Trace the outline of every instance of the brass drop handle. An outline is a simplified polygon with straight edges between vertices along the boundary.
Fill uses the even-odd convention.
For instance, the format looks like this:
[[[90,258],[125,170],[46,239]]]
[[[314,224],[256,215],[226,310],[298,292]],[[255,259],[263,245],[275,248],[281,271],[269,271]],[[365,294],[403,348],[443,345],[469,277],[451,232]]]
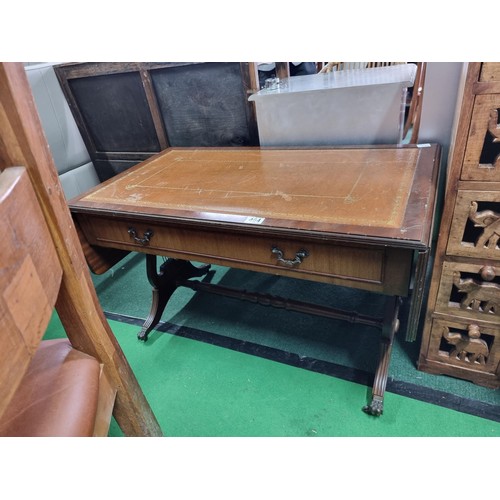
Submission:
[[[144,232],[144,236],[142,238],[138,237],[137,232],[134,227],[130,227],[128,230],[128,234],[133,238],[136,243],[138,243],[143,246],[147,246],[149,244],[150,240],[154,233],[153,231],[149,229]]]
[[[271,250],[273,254],[277,255],[277,259],[278,263],[280,263],[290,267],[297,265],[302,263],[303,259],[309,255],[308,251],[303,249],[299,250],[296,254],[294,260],[285,259],[283,251],[277,247],[273,246]]]

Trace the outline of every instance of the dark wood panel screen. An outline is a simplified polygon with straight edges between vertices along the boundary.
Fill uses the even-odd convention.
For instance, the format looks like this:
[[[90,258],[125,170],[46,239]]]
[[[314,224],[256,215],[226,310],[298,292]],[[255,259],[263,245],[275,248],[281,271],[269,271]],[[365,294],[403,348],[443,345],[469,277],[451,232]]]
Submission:
[[[82,117],[86,124],[97,152],[144,152],[159,151],[160,146],[139,73],[124,73],[98,76],[91,78],[76,78],[69,81],[69,87],[79,107]]]
[[[130,167],[169,146],[188,147],[197,146],[201,147],[250,146],[259,145],[255,111],[252,103],[248,102],[249,95],[258,90],[256,70],[254,63],[224,62],[190,63],[107,63],[75,63],[56,65],[55,71],[101,181],[105,180]]]

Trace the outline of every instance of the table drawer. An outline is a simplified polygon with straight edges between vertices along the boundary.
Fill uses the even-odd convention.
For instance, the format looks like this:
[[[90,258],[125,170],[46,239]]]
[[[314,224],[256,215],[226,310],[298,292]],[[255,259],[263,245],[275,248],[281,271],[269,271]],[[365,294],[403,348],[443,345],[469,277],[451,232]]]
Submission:
[[[78,220],[89,243],[94,245],[169,256],[170,257],[241,268],[299,278],[327,282],[389,294],[407,296],[413,255],[413,250],[377,246],[346,244],[337,242],[269,236],[265,234],[235,233],[220,230],[183,227],[169,227],[162,223],[129,223],[99,217],[79,216]]]

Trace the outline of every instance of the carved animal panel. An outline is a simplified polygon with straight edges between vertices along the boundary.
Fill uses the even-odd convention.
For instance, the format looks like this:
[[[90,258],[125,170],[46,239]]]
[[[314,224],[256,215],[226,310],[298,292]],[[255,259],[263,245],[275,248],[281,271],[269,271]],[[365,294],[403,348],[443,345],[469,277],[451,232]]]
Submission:
[[[493,139],[492,138],[492,143],[496,143],[500,142],[500,127],[498,121],[498,109],[493,107],[490,111],[488,126],[488,131],[491,135]],[[497,168],[500,164],[500,155],[497,155],[493,163],[492,162],[493,167]]]
[[[475,245],[478,248],[498,249],[498,242],[500,238],[500,214],[497,213],[491,210],[483,210],[478,212],[478,206],[477,202],[473,201],[469,211],[469,219],[473,222],[475,227],[483,228],[482,232],[476,240]]]
[[[453,274],[453,282],[459,292],[465,294],[460,303],[460,308],[465,309],[470,308],[475,311],[479,312],[497,314],[500,312],[500,285],[488,282],[481,282],[470,278],[462,279],[458,271]]]
[[[477,363],[485,365],[489,355],[489,347],[485,340],[480,338],[481,334],[478,325],[472,324],[468,326],[468,335],[457,332],[450,332],[448,327],[444,325],[442,335],[447,343],[453,346],[449,354],[450,359],[455,359],[462,362],[473,363]]]
[[[500,126],[498,122],[498,112],[499,110],[495,108],[491,108],[488,126],[488,130],[493,137],[493,143],[500,142]]]

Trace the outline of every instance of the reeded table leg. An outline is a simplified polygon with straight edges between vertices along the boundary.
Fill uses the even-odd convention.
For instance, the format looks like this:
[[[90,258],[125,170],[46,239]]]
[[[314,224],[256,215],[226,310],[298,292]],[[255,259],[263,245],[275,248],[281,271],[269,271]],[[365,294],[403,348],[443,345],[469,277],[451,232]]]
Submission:
[[[399,327],[399,321],[398,316],[401,299],[399,296],[388,300],[386,307],[380,347],[380,359],[375,376],[372,392],[372,399],[369,405],[363,406],[363,411],[374,416],[380,416],[383,412],[383,401],[388,375],[388,371],[390,359],[394,337]]]
[[[138,335],[139,340],[146,341],[149,333],[159,322],[168,301],[178,286],[178,282],[184,280],[195,277],[200,277],[206,274],[210,270],[210,265],[205,265],[198,267],[194,266],[191,262],[177,259],[169,259],[162,264],[158,273],[157,270],[156,255],[146,254],[147,277],[152,287],[152,303],[150,313]]]

